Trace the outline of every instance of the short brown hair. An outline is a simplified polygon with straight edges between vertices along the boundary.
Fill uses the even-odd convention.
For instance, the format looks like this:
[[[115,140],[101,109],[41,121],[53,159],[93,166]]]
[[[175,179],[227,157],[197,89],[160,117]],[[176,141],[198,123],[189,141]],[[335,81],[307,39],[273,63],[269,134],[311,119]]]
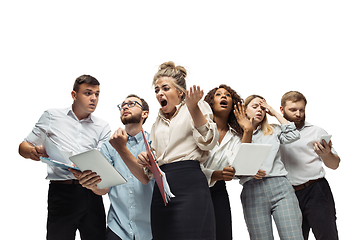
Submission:
[[[297,102],[303,100],[305,103],[305,107],[307,103],[307,101],[304,95],[301,93],[297,91],[290,91],[286,93],[282,96],[281,103],[281,105],[284,109],[287,101]]]
[[[78,92],[81,84],[85,83],[93,85],[100,85],[99,81],[95,78],[89,75],[80,75],[75,81],[73,87],[73,91]]]

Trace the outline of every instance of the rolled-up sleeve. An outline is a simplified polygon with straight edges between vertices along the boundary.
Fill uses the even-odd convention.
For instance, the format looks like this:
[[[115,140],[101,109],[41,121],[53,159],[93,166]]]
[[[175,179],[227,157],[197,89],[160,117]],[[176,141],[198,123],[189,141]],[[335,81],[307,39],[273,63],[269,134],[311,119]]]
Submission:
[[[44,139],[43,138],[46,133],[48,129],[50,124],[50,120],[51,116],[49,112],[47,111],[45,111],[40,118],[30,133],[24,140],[25,141],[30,143],[35,146],[41,145],[44,143]]]
[[[207,168],[204,167],[202,163],[201,166],[202,171],[204,174],[207,180],[209,187],[211,187],[217,182],[215,181],[212,182],[211,179],[212,175],[214,171],[214,170]]]
[[[208,151],[212,149],[216,144],[219,138],[219,135],[217,129],[216,124],[208,121],[206,124],[198,128],[194,128],[193,135],[194,138],[196,143],[200,149],[204,151]]]
[[[296,128],[295,124],[292,122],[288,123],[290,124],[286,124],[280,125],[281,131],[279,135],[279,139],[281,144],[286,144],[294,142],[300,139],[300,133]]]
[[[204,115],[207,121],[204,125],[198,128],[195,128],[192,120],[191,122],[193,129],[193,136],[195,140],[196,143],[200,149],[204,151],[208,151],[214,148],[214,147],[218,141],[219,137],[219,135],[216,124],[213,121],[213,115],[212,111],[210,107],[207,102],[201,101],[198,104],[201,111]]]

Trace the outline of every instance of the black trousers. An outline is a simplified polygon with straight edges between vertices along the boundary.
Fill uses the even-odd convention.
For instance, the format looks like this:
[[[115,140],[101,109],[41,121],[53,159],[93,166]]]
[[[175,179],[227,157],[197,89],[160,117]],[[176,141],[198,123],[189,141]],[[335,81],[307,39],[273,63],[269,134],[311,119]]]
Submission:
[[[50,183],[48,195],[48,209],[47,232],[47,240],[74,240],[76,232],[78,228],[82,240],[105,240],[106,228],[105,212],[103,204],[102,197],[95,194],[92,191],[85,188],[78,184],[69,185],[57,183]]]
[[[232,240],[232,228],[231,211],[229,199],[228,194],[226,187],[225,181],[217,181],[214,186],[210,188],[211,195],[214,208],[215,215],[216,229],[216,240]]]
[[[213,206],[209,189],[206,178],[200,167],[199,162],[194,160],[183,161],[166,164],[161,166],[162,171],[164,171],[171,190],[175,197],[165,206],[157,184],[154,185],[153,197],[151,207],[151,227],[154,240],[198,240],[202,239],[211,240],[215,240],[215,219]]]
[[[311,228],[314,235],[317,240],[338,240],[338,233],[336,223],[336,214],[335,205],[332,193],[329,185],[326,179],[324,178],[301,190],[295,192],[298,199],[299,203],[303,216],[303,223],[302,227],[304,238],[304,240],[308,239],[310,230]]]

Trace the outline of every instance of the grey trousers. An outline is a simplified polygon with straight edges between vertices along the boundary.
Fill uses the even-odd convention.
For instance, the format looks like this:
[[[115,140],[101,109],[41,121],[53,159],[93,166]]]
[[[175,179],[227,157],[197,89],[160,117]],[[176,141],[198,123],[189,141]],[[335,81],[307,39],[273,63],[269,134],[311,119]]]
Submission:
[[[274,220],[281,240],[303,240],[302,229],[302,216],[298,201],[293,188],[286,177],[269,177],[258,180],[254,179],[245,183],[241,195],[241,199],[243,207],[244,216],[250,236],[251,240],[273,240],[272,217]]]

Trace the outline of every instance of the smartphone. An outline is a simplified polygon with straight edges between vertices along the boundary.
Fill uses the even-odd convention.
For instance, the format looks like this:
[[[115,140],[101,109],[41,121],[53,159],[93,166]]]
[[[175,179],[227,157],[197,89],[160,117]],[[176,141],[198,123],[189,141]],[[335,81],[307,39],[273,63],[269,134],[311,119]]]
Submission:
[[[332,136],[333,135],[322,135],[320,138],[319,142],[322,144],[322,140],[325,140],[328,145],[330,140]]]

